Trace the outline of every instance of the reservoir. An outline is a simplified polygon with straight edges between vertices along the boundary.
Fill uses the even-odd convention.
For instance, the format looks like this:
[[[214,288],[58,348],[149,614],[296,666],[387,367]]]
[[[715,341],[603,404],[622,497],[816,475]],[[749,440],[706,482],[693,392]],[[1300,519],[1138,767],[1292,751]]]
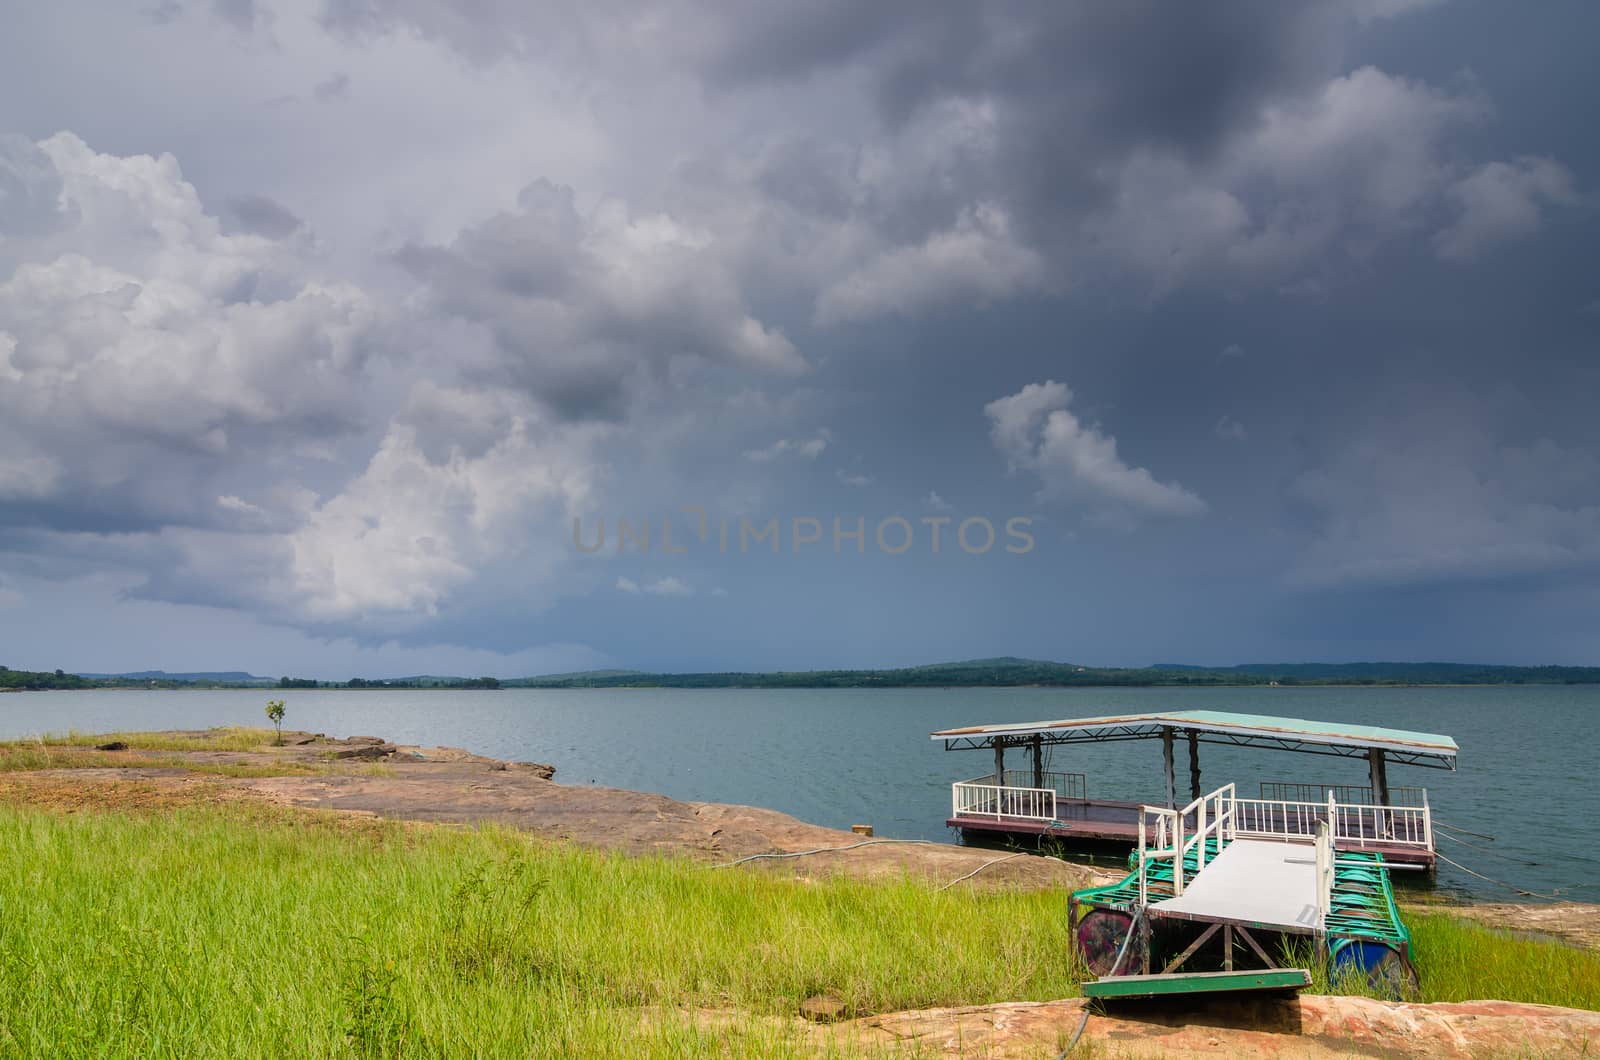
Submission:
[[[955,841],[948,828],[952,782],[988,773],[993,762],[983,753],[946,752],[927,735],[947,727],[1163,710],[1206,709],[1384,726],[1449,735],[1460,745],[1458,772],[1391,765],[1390,784],[1426,786],[1436,823],[1438,853],[1492,880],[1575,901],[1600,901],[1599,868],[1592,856],[1600,836],[1600,794],[1592,783],[1600,686],[1494,686],[1407,688],[691,690],[286,690],[30,692],[0,695],[0,739],[76,729],[90,732],[268,724],[263,708],[270,697],[286,701],[285,727],[339,735],[377,735],[402,743],[463,747],[492,757],[552,763],[558,783],[601,785],[662,793],[678,799],[761,805],[831,828],[870,823],[879,836]],[[1366,784],[1365,761],[1208,745],[1202,758],[1205,791],[1231,781],[1252,796],[1263,782]],[[1049,768],[1086,774],[1090,797],[1162,801],[1164,786],[1159,742],[1055,748]],[[1441,862],[1436,883],[1441,889],[1478,900],[1518,901],[1514,891]]]

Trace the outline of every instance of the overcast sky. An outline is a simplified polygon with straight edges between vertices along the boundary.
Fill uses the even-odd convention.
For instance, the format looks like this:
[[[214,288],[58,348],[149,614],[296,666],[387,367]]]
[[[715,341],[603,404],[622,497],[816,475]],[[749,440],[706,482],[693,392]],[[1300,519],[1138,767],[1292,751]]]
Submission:
[[[0,40],[0,661],[25,669],[245,669],[268,675],[530,674],[606,666],[686,670],[895,665],[1004,654],[1103,664],[1380,659],[1585,663],[1600,661],[1600,143],[1593,118],[1600,5],[1368,0],[1316,3],[524,3],[519,0],[150,0],[145,4],[9,3]]]

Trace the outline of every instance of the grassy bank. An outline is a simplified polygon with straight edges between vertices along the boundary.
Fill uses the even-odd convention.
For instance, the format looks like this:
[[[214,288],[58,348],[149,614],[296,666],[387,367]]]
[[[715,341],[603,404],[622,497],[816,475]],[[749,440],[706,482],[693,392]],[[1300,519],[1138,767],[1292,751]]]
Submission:
[[[533,845],[511,832],[424,829],[233,807],[134,815],[0,809],[0,1049],[11,1055],[505,1055],[784,1055],[790,1046],[770,1021],[749,1018],[710,1032],[677,1014],[698,1007],[787,1016],[810,994],[833,992],[857,1011],[1064,995],[1076,980],[1059,895],[972,896],[918,884],[800,883],[763,874]]]
[[[461,831],[233,805],[149,813],[75,812],[0,806],[0,1055],[360,1056],[364,1055],[779,1056],[798,1054],[799,1042],[783,1021],[810,994],[834,993],[858,1013],[940,1005],[1071,996],[1078,981],[1060,893],[982,894],[912,882],[799,881],[744,869],[717,870],[674,860],[607,855],[494,829]],[[1510,938],[1440,915],[1414,921],[1426,1000],[1489,997],[1600,1008],[1600,958],[1592,953]],[[709,1021],[689,1015],[707,1008],[734,1015]]]
[[[65,769],[176,769],[197,774],[236,778],[324,775],[335,771],[329,766],[295,760],[217,761],[183,756],[190,752],[269,752],[276,734],[270,729],[240,727],[210,729],[203,732],[53,733],[27,739],[0,741],[0,774]],[[390,775],[388,768],[380,764],[369,764],[359,770],[368,775]],[[101,751],[97,747],[115,742],[125,745],[125,750]]]
[[[134,750],[180,752],[203,751],[255,751],[264,749],[274,742],[275,731],[267,728],[230,726],[191,732],[135,732],[85,733],[74,730],[63,733],[45,733],[36,737],[0,742],[0,749],[23,749],[40,747],[63,748],[90,748],[117,741]]]

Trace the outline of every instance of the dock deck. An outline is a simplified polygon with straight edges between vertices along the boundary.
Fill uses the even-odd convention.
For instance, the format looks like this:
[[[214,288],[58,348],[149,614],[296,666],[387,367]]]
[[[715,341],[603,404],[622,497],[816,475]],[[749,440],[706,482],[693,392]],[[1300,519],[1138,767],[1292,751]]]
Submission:
[[[1311,937],[1337,968],[1356,970],[1398,993],[1416,989],[1415,970],[1410,961],[1410,939],[1394,901],[1385,858],[1372,852],[1338,852],[1332,835],[1342,818],[1339,805],[1331,799],[1311,841],[1290,827],[1295,822],[1259,812],[1274,800],[1240,799],[1228,784],[1181,809],[1145,808],[1149,819],[1137,837],[1129,875],[1117,883],[1073,892],[1070,903],[1073,932],[1087,968],[1105,981],[1138,972],[1133,978],[1148,980],[1179,971],[1191,959],[1221,964],[1224,972],[1236,971],[1235,956],[1254,957],[1265,970],[1276,971],[1283,948],[1253,937],[1262,931],[1282,938]],[[1137,983],[1117,983],[1106,989],[1136,989]],[[1140,943],[1126,963],[1123,958],[1136,938]],[[1266,826],[1275,819],[1279,827],[1274,834]]]
[[[1238,922],[1296,932],[1321,929],[1323,915],[1319,912],[1315,863],[1308,846],[1280,841],[1238,839],[1226,845],[1187,886],[1181,895],[1151,904],[1155,915],[1212,921]]]
[[[1003,813],[964,812],[947,817],[946,825],[960,829],[967,840],[998,839],[1005,837],[1047,837],[1068,842],[1084,841],[1133,845],[1137,842],[1142,803],[1123,800],[1089,799],[1078,800],[1056,799],[1053,804],[1054,816],[1050,819]],[[1432,869],[1436,860],[1431,844],[1401,841],[1393,842],[1377,838],[1383,830],[1369,810],[1359,822],[1353,837],[1335,836],[1335,847],[1342,851],[1380,853],[1388,863],[1417,865]],[[1287,812],[1273,814],[1281,822]],[[1308,828],[1305,833],[1309,839],[1313,829]]]
[[[986,750],[993,753],[994,770],[986,776],[953,783],[949,826],[960,828],[967,839],[1031,837],[1136,844],[1142,805],[1179,807],[1176,747],[1187,744],[1190,799],[1201,798],[1200,747],[1204,744],[1258,748],[1366,762],[1367,785],[1308,783],[1298,779],[1263,782],[1259,799],[1239,800],[1241,833],[1283,835],[1310,840],[1325,823],[1337,851],[1382,856],[1387,864],[1435,867],[1431,814],[1425,788],[1388,785],[1388,766],[1395,764],[1454,771],[1458,747],[1449,736],[1378,727],[1203,710],[1176,710],[945,729],[929,734],[948,750]],[[1083,773],[1053,771],[1046,753],[1056,748],[1131,740],[1160,740],[1165,791],[1142,802],[1088,798],[1088,779]],[[1007,751],[1027,753],[1028,769],[1006,768]]]

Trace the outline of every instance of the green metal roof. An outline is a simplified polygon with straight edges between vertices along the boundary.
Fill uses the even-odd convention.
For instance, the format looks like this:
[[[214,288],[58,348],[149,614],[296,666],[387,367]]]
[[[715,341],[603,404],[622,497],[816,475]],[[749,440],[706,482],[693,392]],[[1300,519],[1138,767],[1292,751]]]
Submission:
[[[1227,742],[1261,746],[1310,745],[1350,749],[1382,749],[1408,760],[1430,759],[1453,766],[1459,746],[1448,736],[1382,727],[1207,710],[1182,710],[956,728],[931,733],[931,739],[946,741],[947,747],[992,745],[996,738],[1042,735],[1055,741],[1158,737],[1163,729],[1178,729],[1213,735]]]

